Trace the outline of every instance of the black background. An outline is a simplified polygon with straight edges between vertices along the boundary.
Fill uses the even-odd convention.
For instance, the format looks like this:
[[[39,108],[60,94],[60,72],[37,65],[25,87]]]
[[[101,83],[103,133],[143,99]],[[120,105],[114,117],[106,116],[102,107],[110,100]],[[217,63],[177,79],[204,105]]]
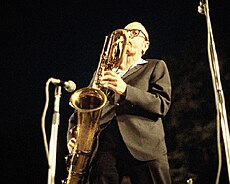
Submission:
[[[207,34],[205,17],[196,11],[200,1],[188,0],[166,1],[141,0],[131,1],[83,1],[79,0],[39,1],[5,1],[1,2],[1,48],[1,71],[2,77],[1,84],[1,120],[1,151],[3,163],[2,167],[3,177],[9,183],[47,183],[48,168],[41,130],[41,118],[45,102],[45,85],[48,78],[53,77],[76,82],[78,88],[85,87],[89,82],[98,63],[105,35],[118,28],[122,28],[127,24],[133,21],[138,21],[144,24],[150,35],[150,47],[145,58],[157,58],[164,59],[169,67],[172,78],[172,83],[177,80],[174,73],[180,73],[171,69],[180,69],[180,61],[173,63],[169,58],[173,61],[177,60],[186,43],[193,42],[199,49],[203,49],[205,59],[207,60],[206,49],[206,40]],[[229,34],[230,30],[229,21],[230,2],[228,0],[218,1],[211,0],[209,4],[214,36],[216,42],[218,54],[227,56],[229,47]],[[68,118],[73,109],[68,104],[70,93],[63,90],[60,107],[61,118],[58,137],[56,176],[56,184],[67,176],[64,158],[67,154],[66,143],[66,134],[68,123]],[[50,134],[54,91],[54,86],[50,85],[50,104],[46,121],[48,139]]]

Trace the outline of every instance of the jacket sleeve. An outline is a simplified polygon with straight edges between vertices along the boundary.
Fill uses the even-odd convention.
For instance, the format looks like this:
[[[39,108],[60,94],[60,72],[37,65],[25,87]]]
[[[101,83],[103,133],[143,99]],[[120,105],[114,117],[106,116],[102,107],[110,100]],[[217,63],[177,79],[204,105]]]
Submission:
[[[144,90],[139,88],[134,85],[127,85],[127,88],[125,100],[129,103],[130,103],[132,108],[136,108],[133,110],[136,112],[137,110],[142,111],[146,113],[150,113],[154,114],[158,116],[165,116],[167,113],[170,107],[171,101],[171,83],[168,69],[164,61],[160,60],[158,60],[156,64],[152,66],[152,71],[150,76],[149,77],[149,83],[148,90]]]

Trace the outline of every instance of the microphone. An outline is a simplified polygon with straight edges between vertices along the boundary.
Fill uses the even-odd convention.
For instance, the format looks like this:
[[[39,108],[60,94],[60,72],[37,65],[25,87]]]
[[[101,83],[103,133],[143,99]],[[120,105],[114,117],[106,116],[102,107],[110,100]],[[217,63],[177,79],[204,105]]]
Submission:
[[[205,0],[200,0],[200,2],[198,8],[198,12],[203,15],[205,14],[204,7],[206,3]]]
[[[50,79],[53,84],[55,85],[62,86],[65,90],[69,92],[73,92],[76,88],[76,84],[72,81],[71,80],[67,81],[63,81],[59,79],[52,78]]]

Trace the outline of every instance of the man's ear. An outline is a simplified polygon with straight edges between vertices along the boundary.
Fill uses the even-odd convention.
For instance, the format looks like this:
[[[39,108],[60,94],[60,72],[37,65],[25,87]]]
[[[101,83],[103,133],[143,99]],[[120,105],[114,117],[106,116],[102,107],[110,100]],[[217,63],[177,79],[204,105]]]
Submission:
[[[148,49],[150,44],[150,42],[149,41],[145,41],[145,43],[144,47],[142,51],[142,55],[144,55]]]

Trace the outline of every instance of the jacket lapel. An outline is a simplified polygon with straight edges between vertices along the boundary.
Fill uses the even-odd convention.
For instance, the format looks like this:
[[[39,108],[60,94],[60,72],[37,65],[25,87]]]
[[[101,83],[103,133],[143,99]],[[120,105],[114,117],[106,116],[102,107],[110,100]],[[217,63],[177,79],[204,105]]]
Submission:
[[[143,67],[143,64],[138,64],[140,65],[137,65],[126,72],[122,77],[122,79],[125,79],[126,78],[138,70]]]

